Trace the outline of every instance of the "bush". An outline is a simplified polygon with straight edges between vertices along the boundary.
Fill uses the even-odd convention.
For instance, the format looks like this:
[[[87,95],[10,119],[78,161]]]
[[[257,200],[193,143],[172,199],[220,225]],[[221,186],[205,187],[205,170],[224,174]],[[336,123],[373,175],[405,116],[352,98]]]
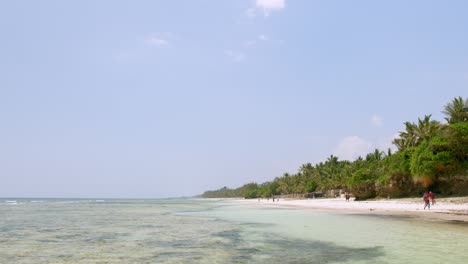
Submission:
[[[468,161],[468,122],[460,122],[462,123],[451,124],[448,129],[448,143],[450,148],[459,162],[463,163]]]
[[[412,156],[410,164],[411,173],[416,180],[422,182],[424,186],[428,186],[434,182],[439,177],[452,175],[460,169],[460,165],[457,161],[449,146],[448,140],[445,138],[439,137],[435,137],[429,141],[422,142],[415,150]]]
[[[351,178],[348,184],[351,188],[351,190],[357,201],[358,200],[372,198],[376,196],[376,192],[375,185],[376,176],[370,170],[365,168],[361,168],[354,173]]]

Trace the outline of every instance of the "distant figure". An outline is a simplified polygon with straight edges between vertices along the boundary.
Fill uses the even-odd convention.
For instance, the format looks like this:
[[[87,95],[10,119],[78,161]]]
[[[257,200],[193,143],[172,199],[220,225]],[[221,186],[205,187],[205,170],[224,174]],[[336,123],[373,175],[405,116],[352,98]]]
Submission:
[[[435,199],[434,195],[430,190],[428,195],[431,200],[433,206],[435,203]]]
[[[273,196],[272,200],[273,198],[273,202],[275,202],[275,198]]]
[[[349,202],[350,196],[350,194],[346,193],[345,196],[347,202]]]
[[[429,194],[426,191],[423,196],[424,204],[425,202],[424,209],[425,210],[427,206],[428,210],[430,210]]]

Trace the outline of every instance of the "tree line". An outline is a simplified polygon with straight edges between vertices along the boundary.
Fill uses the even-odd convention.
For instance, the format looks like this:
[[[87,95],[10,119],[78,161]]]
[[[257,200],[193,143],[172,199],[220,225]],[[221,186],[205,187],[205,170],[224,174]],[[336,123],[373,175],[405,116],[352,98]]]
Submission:
[[[391,149],[384,151],[378,149],[353,161],[341,160],[336,156],[330,155],[324,162],[320,162],[314,165],[310,163],[303,164],[295,174],[284,173],[284,175],[263,183],[248,183],[238,188],[233,189],[225,187],[217,190],[207,191],[200,196],[207,198],[225,198],[234,197],[257,198],[266,198],[278,195],[299,194],[336,189],[342,189],[351,193],[358,199],[366,199],[376,197],[401,197],[417,195],[429,189],[443,195],[468,195],[468,100],[461,97],[456,97],[443,108],[446,123],[431,119],[431,115],[426,115],[415,122],[404,122],[405,130],[399,132],[399,136],[392,142],[397,148],[396,152],[392,153]]]

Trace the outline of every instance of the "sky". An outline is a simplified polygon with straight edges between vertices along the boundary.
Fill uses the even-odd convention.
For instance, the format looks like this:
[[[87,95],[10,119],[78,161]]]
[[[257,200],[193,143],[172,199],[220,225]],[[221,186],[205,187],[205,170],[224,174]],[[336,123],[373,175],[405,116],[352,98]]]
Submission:
[[[386,149],[405,123],[431,113],[435,120],[443,120],[442,108],[456,96],[468,97],[468,1],[343,1],[273,0],[121,1],[111,0],[49,1],[0,1],[0,197],[83,197],[152,198],[189,196],[225,186],[234,188],[246,183],[272,180],[286,172],[295,173],[301,164],[322,162],[331,155],[352,160],[377,148]]]

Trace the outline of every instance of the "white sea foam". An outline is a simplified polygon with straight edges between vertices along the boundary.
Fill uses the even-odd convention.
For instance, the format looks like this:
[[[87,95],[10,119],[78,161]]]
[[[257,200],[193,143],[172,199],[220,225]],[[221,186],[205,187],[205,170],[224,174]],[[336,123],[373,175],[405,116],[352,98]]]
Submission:
[[[76,204],[82,202],[82,201],[62,201],[59,203],[64,204]],[[88,201],[83,201],[85,202],[86,202]]]

